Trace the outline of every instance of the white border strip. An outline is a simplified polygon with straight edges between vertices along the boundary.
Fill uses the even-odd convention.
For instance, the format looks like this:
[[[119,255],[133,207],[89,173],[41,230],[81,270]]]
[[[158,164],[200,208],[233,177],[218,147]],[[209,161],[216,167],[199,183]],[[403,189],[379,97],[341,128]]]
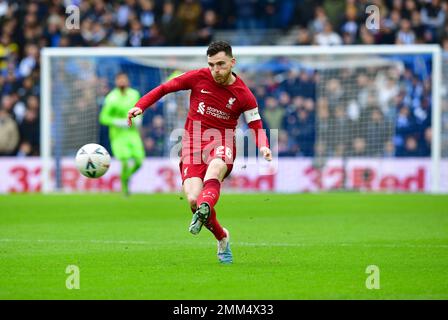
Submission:
[[[319,55],[364,54],[406,54],[425,53],[432,54],[441,49],[438,45],[346,45],[344,46],[241,46],[237,46],[233,47],[233,51],[236,56],[248,56],[309,55]],[[140,47],[136,48],[116,47],[96,47],[80,48],[76,47],[74,48],[44,48],[40,51],[42,56],[149,56],[161,56],[165,55],[186,56],[206,56],[207,47]]]

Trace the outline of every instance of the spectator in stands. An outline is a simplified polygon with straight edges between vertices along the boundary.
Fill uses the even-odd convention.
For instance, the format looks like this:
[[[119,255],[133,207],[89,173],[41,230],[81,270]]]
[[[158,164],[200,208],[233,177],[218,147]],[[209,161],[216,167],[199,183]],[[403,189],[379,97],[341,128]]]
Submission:
[[[7,70],[8,63],[17,59],[17,56],[19,52],[19,48],[18,44],[11,39],[11,35],[5,32],[4,31],[0,38],[0,72],[3,72]]]
[[[295,153],[293,152],[294,146],[290,141],[290,140],[289,136],[287,132],[283,130],[279,130],[278,141],[278,153],[279,157],[291,157],[295,156]]]
[[[390,158],[395,156],[395,146],[393,140],[387,140],[384,146],[384,151],[381,157]]]
[[[397,150],[396,156],[399,157],[417,157],[421,156],[421,152],[419,149],[417,138],[414,135],[410,135],[406,137],[404,148]]]
[[[367,143],[366,151],[369,156],[379,157],[383,154],[386,141],[390,140],[393,134],[392,129],[392,125],[385,119],[383,113],[378,107],[374,107],[369,110],[370,114],[369,120],[366,122],[364,132],[366,139],[366,145]]]
[[[152,24],[152,25],[149,29],[148,35],[143,44],[145,46],[162,46],[166,44],[166,41],[161,31],[160,27],[156,24]]]
[[[342,43],[342,39],[340,35],[333,31],[333,27],[329,21],[324,24],[324,28],[322,32],[320,32],[315,35],[315,44],[319,45],[328,46],[337,45],[341,45]]]
[[[137,47],[141,47],[144,43],[146,40],[147,36],[141,24],[138,20],[134,20],[129,24],[131,25],[127,44],[128,46]]]
[[[361,25],[360,30],[360,44],[370,45],[374,45],[376,42],[374,35],[371,31],[367,29],[365,25]]]
[[[399,31],[398,31],[396,40],[396,44],[406,44],[404,45],[414,44],[416,40],[416,37],[414,31],[412,30],[410,21],[404,18],[401,22],[401,26]]]
[[[278,98],[279,106],[281,109],[286,110],[290,109],[291,101],[291,96],[288,92],[284,91],[279,91]]]
[[[431,152],[432,134],[432,129],[429,127],[428,127],[424,130],[423,134],[423,138],[420,144],[420,155],[426,157],[427,157],[431,156]]]
[[[316,129],[316,138],[319,139],[326,144],[329,142],[331,133],[330,128],[331,130],[330,117],[330,113],[327,99],[323,97],[320,97],[317,103],[317,116],[318,118],[316,124],[317,128]]]
[[[298,109],[297,118],[297,125],[298,129],[297,134],[297,144],[299,145],[300,155],[304,156],[309,157],[313,156],[314,151],[315,133],[315,119],[310,115],[313,114],[309,112],[304,108],[300,108],[302,109]]]
[[[305,98],[310,98],[314,100],[316,99],[316,87],[314,71],[306,69],[303,69],[300,73],[298,81],[298,87],[296,90],[297,94]]]
[[[0,109],[0,156],[11,156],[15,154],[19,140],[19,132],[17,124],[11,115],[2,106]]]
[[[146,28],[150,28],[155,22],[154,3],[152,0],[140,0],[139,2],[140,6],[139,15],[139,19],[142,26]]]
[[[332,109],[336,106],[341,104],[344,95],[344,91],[339,80],[335,78],[333,78],[328,80],[325,87],[326,95],[330,109]]]
[[[397,150],[397,154],[401,154],[404,152],[406,137],[410,134],[415,133],[416,129],[415,121],[410,112],[409,108],[406,106],[402,106],[399,110],[396,120],[395,129],[395,143]]]
[[[212,40],[217,23],[217,18],[216,14],[214,10],[205,10],[204,15],[198,31],[196,41],[195,40],[196,45],[201,45],[205,46],[209,44]]]
[[[366,142],[364,137],[357,136],[359,137],[355,137],[352,141],[350,153],[349,155],[352,157],[364,157],[368,155],[367,151],[367,147]]]
[[[319,6],[315,8],[314,17],[314,19],[309,23],[308,28],[312,34],[318,34],[324,32],[325,26],[329,20],[325,11],[323,7]]]
[[[196,36],[199,26],[200,20],[202,13],[202,8],[200,2],[197,0],[182,0],[178,8],[177,15],[178,19],[182,22],[183,34],[184,35],[183,42],[186,45],[194,45],[195,43]]]
[[[25,115],[26,110],[26,106],[24,102],[25,100],[21,100],[18,93],[17,92],[13,92],[9,97],[10,97],[10,102],[12,106],[12,114],[11,114],[18,124],[19,125],[21,124]],[[36,96],[33,97],[37,100]],[[28,100],[31,97],[27,97]],[[7,109],[6,106],[5,109]]]
[[[28,103],[24,118],[20,126],[20,134],[21,142],[27,141],[26,142],[30,143],[32,149],[32,153],[37,152],[39,149],[40,142],[39,139],[40,134],[39,125],[39,111],[37,97],[33,96],[30,96],[27,101]]]
[[[343,105],[339,105],[334,108],[334,113],[329,126],[329,132],[330,136],[329,145],[335,156],[340,157],[346,155],[348,145],[351,138],[350,133],[352,125],[349,119],[347,118],[345,109]]]
[[[121,47],[126,46],[127,41],[128,37],[128,32],[123,27],[117,26],[116,25],[113,30],[109,37],[109,45],[112,46]]]
[[[301,46],[302,45],[311,45],[312,43],[312,42],[309,30],[305,28],[300,28],[297,32],[297,34],[296,39],[294,44],[297,45]]]
[[[38,150],[34,150],[34,153],[31,145],[28,141],[23,141],[22,143],[21,141],[17,155],[18,157],[22,157],[33,156],[38,155]]]
[[[412,29],[416,37],[416,43],[424,43],[425,41],[425,37],[428,38],[428,34],[425,29],[425,28],[422,23],[421,19],[421,15],[419,11],[417,10],[411,12],[411,23]],[[413,1],[410,2],[414,3]]]
[[[161,15],[158,20],[159,26],[160,24],[161,32],[166,42],[166,45],[173,46],[178,44],[181,42],[182,32],[182,24],[180,20],[176,17],[174,4],[170,1],[166,1],[163,5],[163,11]]]
[[[256,6],[257,4],[255,0],[234,0],[236,11],[237,12],[236,17],[236,25],[237,29],[242,30],[252,30],[257,28],[257,10]]]
[[[265,100],[265,107],[263,113],[263,119],[267,125],[268,129],[280,129],[285,112],[285,109],[280,106],[279,102],[276,98],[272,96],[268,96]]]
[[[279,84],[279,90],[287,92],[292,96],[295,96],[300,95],[300,90],[299,71],[296,69],[292,69],[287,72],[287,73],[285,77],[283,78]]]
[[[421,19],[423,24],[426,28],[426,31],[430,34],[430,38],[425,40],[430,43],[438,41],[440,32],[446,20],[446,16],[447,4],[445,0],[442,5],[441,0],[433,0],[424,4],[421,10]]]
[[[341,30],[341,32],[344,36],[344,43],[348,42],[348,43],[352,44],[355,43],[358,32],[359,26],[359,24],[357,20],[357,11],[355,7],[353,6],[349,6],[346,8],[345,15],[345,20],[342,25]]]
[[[25,56],[20,62],[18,69],[18,73],[21,78],[24,78],[29,76],[33,70],[36,67],[39,60],[39,48],[33,43],[28,43],[25,47]]]
[[[163,156],[164,154],[165,139],[164,120],[161,115],[157,115],[153,117],[152,122],[149,128],[144,129],[144,143],[145,149],[147,156]]]

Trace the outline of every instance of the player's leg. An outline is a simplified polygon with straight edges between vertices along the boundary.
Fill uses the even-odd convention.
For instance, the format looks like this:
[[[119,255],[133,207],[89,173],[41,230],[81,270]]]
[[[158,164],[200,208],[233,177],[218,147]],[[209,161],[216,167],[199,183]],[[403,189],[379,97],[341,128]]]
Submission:
[[[216,213],[212,210],[214,206],[211,206],[207,203],[203,201],[204,193],[204,189],[207,184],[208,190],[211,189],[209,185],[211,180],[205,182],[202,189],[197,198],[196,205],[197,203],[197,209],[193,215],[191,224],[189,229],[192,234],[198,234],[204,224],[207,226],[214,226],[209,223],[215,220]],[[213,161],[208,166],[204,163],[203,168],[206,170],[204,176],[207,176],[207,172],[212,171],[210,172],[220,171],[217,167],[218,161]],[[218,227],[220,228],[216,228],[216,232],[212,231],[214,233],[219,232],[218,236],[222,236],[222,228]],[[209,192],[206,197],[214,196]],[[211,216],[215,216],[211,219],[210,221]],[[221,176],[224,177],[225,173]],[[208,202],[213,203],[209,200]],[[219,173],[217,172],[217,173],[219,177]],[[219,194],[219,188],[218,191]]]
[[[211,212],[214,208],[219,199],[220,194],[221,182],[224,178],[227,172],[228,168],[226,163],[220,158],[215,158],[210,161],[204,179],[204,185],[201,193],[198,198],[197,202],[198,210],[207,212]]]
[[[128,146],[132,155],[133,163],[129,171],[129,178],[137,171],[139,170],[142,165],[145,158],[145,152],[143,144],[141,139],[139,135],[135,135],[137,136],[133,137],[129,140],[129,144]]]
[[[121,183],[121,188],[124,195],[129,195],[129,181],[131,174],[131,167],[129,163],[129,159],[121,159],[121,173],[120,177]]]
[[[192,178],[187,178],[183,183],[183,190],[192,212],[193,213],[196,211],[197,207],[196,203],[198,197],[201,192],[203,187],[203,183],[201,178],[197,177],[190,177]]]
[[[121,163],[121,176],[120,174],[121,186],[122,192],[127,196],[129,192],[128,186],[131,169],[130,171],[129,159],[131,159],[132,155],[128,147],[127,141],[123,139],[116,139],[113,141],[111,141],[112,150],[114,157],[118,159]]]
[[[199,207],[206,208],[202,210],[207,210],[207,205],[211,212],[210,218],[205,225],[214,235],[217,241],[218,250],[217,254],[219,262],[227,264],[233,262],[233,256],[230,247],[230,235],[227,229],[222,227],[217,218],[215,206],[219,199],[221,183],[229,171],[228,165],[221,159],[218,158],[211,161],[204,180],[204,187],[202,192],[198,199]]]
[[[198,207],[198,211],[210,211],[210,216],[205,225],[214,235],[217,240],[218,248],[218,260],[222,263],[233,263],[233,256],[230,247],[230,235],[227,229],[223,228],[218,221],[216,214],[215,206],[219,199],[221,184],[222,181],[229,175],[233,168],[233,163],[235,151],[228,147],[217,147],[211,155],[212,160],[209,163],[204,179],[204,187],[197,201]]]
[[[191,210],[193,214],[191,222],[189,226],[189,231],[193,234],[198,234],[206,221],[208,217],[203,217],[197,213],[197,199],[202,190],[203,186],[203,178],[205,174],[207,167],[205,163],[197,164],[192,164],[191,159],[187,159],[189,160],[187,164],[180,162],[180,169],[183,181],[183,189],[189,203]]]

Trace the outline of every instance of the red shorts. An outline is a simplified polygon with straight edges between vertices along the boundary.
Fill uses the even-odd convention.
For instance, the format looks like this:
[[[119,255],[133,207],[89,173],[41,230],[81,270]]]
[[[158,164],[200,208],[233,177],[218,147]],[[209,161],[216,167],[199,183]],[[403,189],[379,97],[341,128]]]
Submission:
[[[228,144],[227,146],[212,142],[205,146],[199,151],[193,152],[183,148],[182,150],[179,167],[183,183],[187,178],[198,177],[203,180],[205,176],[209,163],[215,158],[221,159],[227,164],[227,171],[224,177],[225,178],[231,173],[236,154],[235,143]]]

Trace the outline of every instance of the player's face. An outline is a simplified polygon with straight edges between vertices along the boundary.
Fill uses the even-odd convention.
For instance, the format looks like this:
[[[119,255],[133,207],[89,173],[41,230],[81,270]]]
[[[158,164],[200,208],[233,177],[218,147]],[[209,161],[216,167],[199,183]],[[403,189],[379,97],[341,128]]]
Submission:
[[[116,79],[115,81],[118,88],[125,88],[129,86],[129,80],[127,76],[125,75],[119,75]]]
[[[236,62],[235,58],[230,57],[225,54],[226,53],[222,51],[212,56],[208,56],[208,62],[209,68],[214,79],[218,84],[224,85],[229,83],[231,78],[232,73],[232,69]]]

